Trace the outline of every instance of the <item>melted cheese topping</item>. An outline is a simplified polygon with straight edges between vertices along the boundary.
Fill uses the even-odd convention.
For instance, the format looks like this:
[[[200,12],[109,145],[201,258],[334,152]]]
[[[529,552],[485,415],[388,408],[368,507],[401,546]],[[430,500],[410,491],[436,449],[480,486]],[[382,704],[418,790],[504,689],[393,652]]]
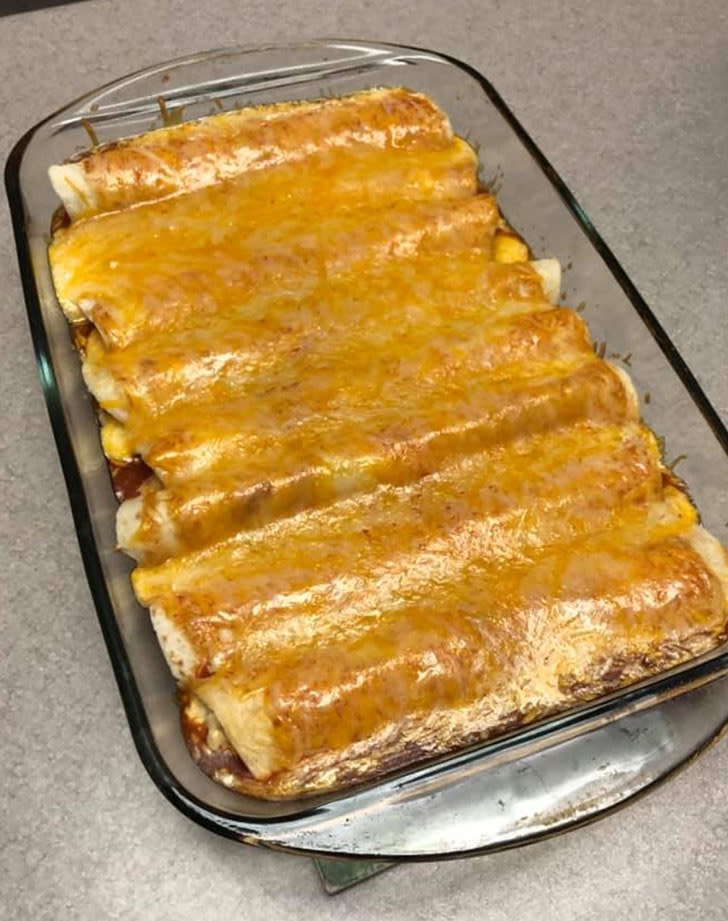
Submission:
[[[551,433],[522,438],[486,452],[451,461],[438,471],[404,486],[386,486],[325,508],[274,521],[264,527],[236,533],[227,540],[156,566],[137,569],[133,577],[135,589],[144,605],[163,603],[170,614],[175,606],[184,621],[188,593],[205,588],[196,604],[198,615],[192,630],[202,626],[202,617],[216,619],[221,601],[228,628],[239,621],[244,630],[246,611],[266,605],[266,615],[255,618],[257,628],[270,629],[273,609],[289,610],[287,599],[315,585],[318,592],[343,600],[341,586],[346,583],[368,604],[389,583],[382,573],[393,574],[399,592],[407,582],[420,584],[423,573],[417,571],[416,559],[427,560],[431,568],[428,579],[438,580],[455,571],[452,560],[486,555],[500,561],[594,527],[596,520],[605,525],[624,502],[659,498],[662,485],[658,453],[653,438],[640,426],[600,427],[585,423]],[[314,617],[303,631],[308,641],[318,641]],[[364,593],[357,587],[363,578],[372,581],[372,591]],[[202,646],[201,655],[210,656],[215,650]],[[181,606],[174,598],[183,594]]]
[[[457,345],[461,352],[474,333],[485,344],[492,328],[511,316],[548,310],[538,275],[527,266],[505,266],[490,262],[482,249],[390,260],[334,278],[316,287],[311,294],[294,297],[257,295],[242,302],[233,313],[217,312],[205,325],[179,328],[150,335],[124,349],[106,350],[97,333],[88,339],[83,374],[102,408],[119,417],[156,416],[181,404],[219,402],[246,385],[263,389],[304,376],[310,360],[328,368],[345,361],[367,366],[375,354],[390,362],[400,355],[421,361],[422,344],[430,343],[430,357]],[[572,336],[576,335],[572,314],[562,311],[557,322]],[[540,340],[537,321],[533,328],[533,344]],[[527,320],[520,339],[529,335]]]
[[[445,202],[392,202],[384,209],[353,208],[334,211],[311,209],[275,214],[273,209],[258,217],[243,206],[241,220],[220,223],[214,208],[207,218],[198,199],[211,197],[212,189],[202,189],[200,193],[99,218],[72,226],[51,245],[50,256],[57,293],[71,320],[83,316],[92,321],[108,346],[116,349],[146,338],[150,333],[206,324],[212,317],[244,311],[246,302],[254,295],[299,297],[302,292],[315,293],[330,277],[397,256],[489,246],[496,227],[498,209],[489,195]],[[230,189],[227,201],[247,200],[244,190]],[[182,210],[187,220],[178,219]]]
[[[105,414],[101,437],[109,458],[141,458],[155,472],[137,497],[122,504],[117,521],[119,544],[141,562],[132,576],[137,597],[149,607],[162,649],[191,702],[185,718],[201,761],[213,748],[227,765],[224,782],[262,796],[288,796],[343,785],[461,745],[588,698],[706,650],[723,639],[727,617],[723,550],[697,527],[695,509],[664,473],[654,437],[638,422],[637,398],[627,375],[595,355],[583,319],[558,301],[558,263],[528,264],[528,248],[505,224],[492,197],[477,191],[475,156],[429,99],[397,89],[332,101],[244,112],[147,136],[94,152],[54,179],[86,182],[81,214],[101,212],[57,232],[49,252],[57,290],[68,319],[90,318],[96,329],[85,342],[83,376]]]
[[[71,163],[51,167],[50,180],[74,219],[221,183],[236,178],[290,165],[305,164],[309,158],[341,149],[354,152],[384,150],[439,150],[452,140],[452,131],[446,115],[426,96],[399,88],[365,91],[342,99],[271,105],[230,112],[175,126],[101,147]]]

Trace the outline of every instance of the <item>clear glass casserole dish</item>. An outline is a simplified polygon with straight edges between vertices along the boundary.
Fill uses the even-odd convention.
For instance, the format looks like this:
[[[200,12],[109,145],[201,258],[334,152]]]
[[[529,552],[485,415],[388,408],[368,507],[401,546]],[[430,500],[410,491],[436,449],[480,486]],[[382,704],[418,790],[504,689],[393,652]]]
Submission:
[[[114,520],[116,504],[92,406],[50,276],[47,249],[52,217],[58,203],[47,179],[47,168],[89,146],[89,125],[101,143],[158,128],[164,119],[186,120],[249,104],[344,94],[376,85],[403,85],[428,93],[451,117],[455,131],[479,147],[484,181],[496,183],[499,201],[508,220],[540,256],[556,256],[567,269],[563,288],[569,304],[582,304],[593,338],[614,356],[624,356],[639,395],[651,394],[642,412],[649,425],[666,440],[670,457],[684,457],[680,471],[709,531],[728,544],[728,433],[669,339],[572,196],[488,82],[465,64],[429,51],[384,44],[332,41],[282,47],[208,52],[148,69],[88,94],[36,126],[19,141],[8,159],[6,178],[29,317],[41,378],[63,467],[87,575],[134,738],[147,770],[165,795],[188,815],[211,829],[241,840],[309,853],[403,859],[452,856],[516,844],[593,817],[635,793],[641,783],[624,784],[610,796],[595,798],[585,773],[596,752],[618,746],[612,725],[728,673],[728,651],[724,646],[706,656],[604,698],[470,749],[351,791],[297,801],[266,802],[236,794],[213,783],[192,763],[180,730],[174,685],[145,612],[135,601],[129,580],[131,562],[115,550]],[[674,760],[642,775],[642,788],[675,767],[714,736],[728,715],[713,697],[708,722],[674,748]],[[527,774],[538,763],[539,777],[550,776],[544,800],[543,779],[529,785]],[[583,792],[577,804],[572,797],[575,787]],[[499,790],[510,791],[505,807]]]

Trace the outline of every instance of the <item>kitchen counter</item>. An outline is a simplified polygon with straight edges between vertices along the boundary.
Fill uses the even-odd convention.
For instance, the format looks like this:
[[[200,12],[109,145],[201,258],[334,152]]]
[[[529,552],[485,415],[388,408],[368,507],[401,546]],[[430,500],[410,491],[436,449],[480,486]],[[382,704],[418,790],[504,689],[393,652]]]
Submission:
[[[3,692],[0,703],[2,810],[0,814],[0,918],[16,921],[217,919],[469,919],[524,921],[629,918],[666,921],[728,917],[728,743],[718,744],[688,770],[637,804],[592,826],[527,848],[471,860],[400,866],[335,898],[324,896],[311,860],[245,847],[207,833],[175,811],[152,786],[133,747],[84,577],[56,451],[44,407],[25,315],[7,209],[0,206],[0,309],[2,313],[0,364],[0,625]],[[470,62],[489,77],[577,196],[677,345],[723,419],[728,419],[728,10],[723,1],[561,4],[553,0],[480,3],[423,1],[419,4],[298,3],[167,0],[92,1],[0,19],[0,72],[3,78],[0,150],[4,155],[29,126],[85,90],[157,61],[224,44],[254,44],[330,35],[380,38],[436,48]]]

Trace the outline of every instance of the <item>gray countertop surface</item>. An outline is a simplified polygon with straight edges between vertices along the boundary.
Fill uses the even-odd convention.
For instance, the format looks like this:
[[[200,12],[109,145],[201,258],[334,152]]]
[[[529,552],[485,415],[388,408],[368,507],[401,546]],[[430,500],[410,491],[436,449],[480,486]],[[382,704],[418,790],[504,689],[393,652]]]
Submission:
[[[38,383],[7,211],[0,206],[0,485],[1,762],[0,919],[103,919],[336,918],[519,919],[728,919],[728,745],[721,743],[680,776],[642,801],[590,827],[520,850],[470,860],[399,867],[332,900],[322,893],[311,860],[245,847],[213,836],[178,813],[155,791],[134,750],[85,581],[58,460]],[[1,149],[4,155],[28,127],[81,92],[153,62],[224,44],[257,44],[319,36],[370,37],[438,48],[470,62],[489,77],[575,193],[676,343],[724,420],[728,417],[728,14],[724,0],[559,3],[554,0],[399,4],[250,1],[92,0],[83,3],[0,19]]]

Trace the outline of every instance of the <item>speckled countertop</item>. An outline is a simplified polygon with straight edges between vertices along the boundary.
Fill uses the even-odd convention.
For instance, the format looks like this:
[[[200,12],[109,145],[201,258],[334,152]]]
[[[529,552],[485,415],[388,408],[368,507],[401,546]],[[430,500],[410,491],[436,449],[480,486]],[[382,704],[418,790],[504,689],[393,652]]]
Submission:
[[[0,207],[0,394],[0,650],[3,693],[0,697],[0,919],[73,919],[265,919],[300,918],[505,919],[523,921],[629,918],[665,921],[728,918],[728,743],[721,743],[684,774],[629,809],[588,828],[518,851],[464,861],[400,867],[332,900],[323,895],[311,861],[235,845],[197,827],[166,803],[149,780],[133,747],[85,582],[56,453],[42,400],[23,305],[7,211]],[[433,47],[463,58],[490,77],[580,200],[674,340],[724,419],[728,414],[728,8],[722,0],[558,3],[553,0],[400,4],[279,2],[92,0],[84,3],[0,19],[1,150],[4,154],[29,126],[83,91],[158,60],[225,44],[251,44],[327,35],[380,38]]]

